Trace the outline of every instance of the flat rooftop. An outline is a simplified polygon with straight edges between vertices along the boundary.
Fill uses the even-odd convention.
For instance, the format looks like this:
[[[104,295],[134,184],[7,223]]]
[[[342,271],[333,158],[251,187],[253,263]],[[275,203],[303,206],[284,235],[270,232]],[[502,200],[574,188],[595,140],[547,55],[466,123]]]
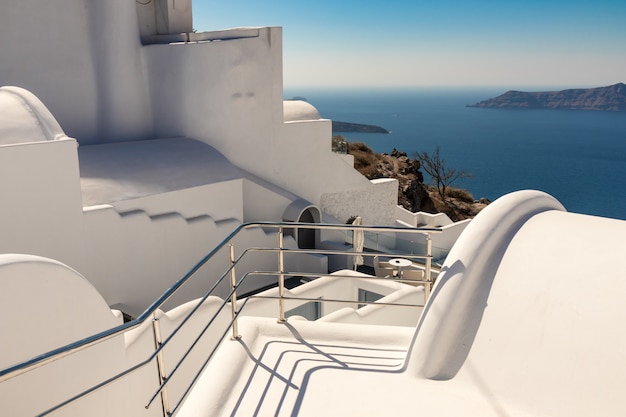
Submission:
[[[80,180],[84,207],[110,203],[183,189],[242,178],[240,172],[227,158],[214,148],[200,141],[182,137],[172,138],[110,143],[106,144],[79,146]]]

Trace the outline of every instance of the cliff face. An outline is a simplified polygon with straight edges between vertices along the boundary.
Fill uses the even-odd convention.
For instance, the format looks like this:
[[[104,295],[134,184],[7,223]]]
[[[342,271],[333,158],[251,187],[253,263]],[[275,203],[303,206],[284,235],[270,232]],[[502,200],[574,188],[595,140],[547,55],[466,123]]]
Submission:
[[[509,91],[497,97],[474,104],[467,107],[492,108],[546,109],[594,110],[599,111],[626,111],[626,84],[619,83],[611,86],[586,89],[571,89],[559,91],[543,92],[533,92]]]

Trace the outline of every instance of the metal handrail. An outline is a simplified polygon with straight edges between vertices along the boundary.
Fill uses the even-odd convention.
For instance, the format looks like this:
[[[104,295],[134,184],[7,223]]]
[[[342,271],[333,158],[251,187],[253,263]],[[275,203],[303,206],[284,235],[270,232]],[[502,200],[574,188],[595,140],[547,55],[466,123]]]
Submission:
[[[149,402],[148,407],[164,388],[175,372],[227,303],[229,298],[234,305],[232,311],[232,320],[222,338],[228,333],[229,328],[233,325],[233,338],[238,336],[236,328],[237,319],[248,300],[244,300],[241,309],[236,308],[236,290],[247,277],[254,274],[261,275],[266,273],[257,271],[244,274],[238,282],[233,281],[235,265],[250,251],[264,251],[277,252],[279,257],[279,270],[272,274],[279,276],[279,296],[280,310],[279,321],[285,321],[282,301],[291,297],[283,297],[285,275],[315,276],[319,277],[324,274],[310,274],[299,272],[284,272],[284,252],[329,255],[344,255],[349,256],[354,253],[350,251],[328,250],[290,249],[283,247],[283,235],[284,229],[308,228],[318,230],[352,230],[388,232],[418,233],[427,235],[427,254],[430,254],[430,235],[443,232],[438,228],[423,228],[415,229],[381,226],[363,226],[290,222],[253,222],[239,225],[188,271],[170,287],[134,320],[66,345],[4,369],[0,369],[0,383],[113,338],[134,329],[155,318],[155,312],[166,302],[204,265],[226,246],[230,245],[230,266],[212,286],[164,341],[158,340],[153,353],[146,359],[52,408],[40,415],[46,415],[63,407],[129,374],[150,363],[161,354],[162,350],[196,312],[227,276],[231,276],[231,292],[184,355],[175,366],[169,376],[163,376],[158,390]],[[258,228],[278,228],[279,248],[246,248],[239,257],[234,258],[233,240],[243,229]],[[217,345],[198,372],[192,383],[171,411],[165,408],[168,399],[164,399],[164,414],[173,415],[184,399],[195,381],[215,352]],[[413,254],[397,254],[392,255],[418,259],[425,259],[427,270],[430,270],[431,255],[421,256]],[[363,256],[389,255],[384,252],[361,252]],[[403,280],[408,283],[413,280]]]
[[[266,296],[265,296],[254,295],[249,298],[252,299],[262,299],[281,300],[279,299],[288,300],[308,301],[319,302],[339,303],[348,304],[374,304],[382,306],[411,307],[424,307],[424,304],[417,304],[395,303],[382,302],[378,301],[359,301],[339,299],[317,298],[295,297]]]
[[[150,319],[152,314],[160,307],[189,279],[210,259],[235,237],[242,230],[254,226],[271,226],[261,221],[260,223],[245,223],[238,226],[182,277],[178,280],[158,298],[142,313],[135,319],[131,321],[64,346],[58,348],[26,361],[19,363],[7,368],[0,370],[0,383],[6,380],[42,366],[94,345],[105,341],[142,325],[146,320]]]

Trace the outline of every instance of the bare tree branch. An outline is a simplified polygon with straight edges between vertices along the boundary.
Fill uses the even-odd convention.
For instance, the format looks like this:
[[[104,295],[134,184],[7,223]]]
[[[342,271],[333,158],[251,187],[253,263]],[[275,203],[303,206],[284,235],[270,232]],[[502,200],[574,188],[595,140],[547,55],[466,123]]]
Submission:
[[[440,196],[445,203],[446,200],[446,193],[448,188],[456,181],[460,179],[472,177],[472,174],[466,171],[452,168],[447,168],[445,160],[441,158],[439,145],[437,145],[434,152],[430,154],[427,152],[418,152],[414,154],[414,157],[420,161],[421,166],[430,177]]]

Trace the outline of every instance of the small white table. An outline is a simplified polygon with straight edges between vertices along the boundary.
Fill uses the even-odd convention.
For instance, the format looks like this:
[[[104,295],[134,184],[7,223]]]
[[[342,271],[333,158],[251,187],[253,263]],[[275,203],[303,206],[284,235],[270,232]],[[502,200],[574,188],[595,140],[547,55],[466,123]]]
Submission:
[[[398,274],[398,276],[401,280],[402,276],[402,268],[405,267],[409,266],[413,263],[410,260],[402,258],[394,258],[389,261],[389,264],[397,268]]]

